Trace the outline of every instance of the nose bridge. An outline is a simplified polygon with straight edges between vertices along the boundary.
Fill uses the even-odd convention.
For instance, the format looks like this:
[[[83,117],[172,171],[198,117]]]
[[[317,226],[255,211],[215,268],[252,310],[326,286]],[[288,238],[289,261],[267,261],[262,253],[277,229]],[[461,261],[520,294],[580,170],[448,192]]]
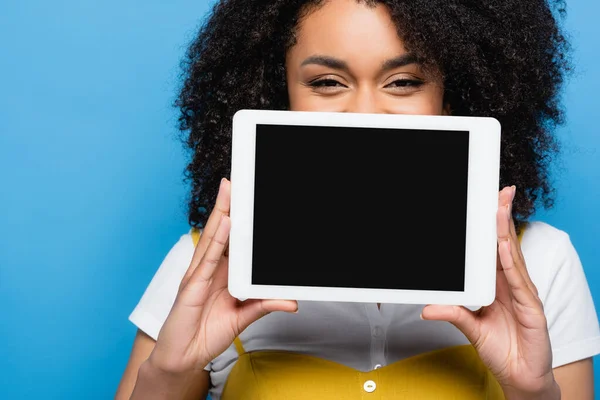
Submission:
[[[377,108],[377,104],[375,92],[367,86],[363,86],[356,90],[350,105],[349,104],[348,110],[349,112],[366,113],[374,113],[378,112]]]

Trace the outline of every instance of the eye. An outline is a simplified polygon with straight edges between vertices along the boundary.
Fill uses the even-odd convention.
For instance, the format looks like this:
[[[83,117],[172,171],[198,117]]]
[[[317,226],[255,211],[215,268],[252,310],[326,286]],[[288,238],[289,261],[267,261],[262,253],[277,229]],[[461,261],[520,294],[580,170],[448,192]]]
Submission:
[[[424,83],[423,81],[415,79],[398,79],[385,86],[387,88],[398,90],[408,90],[417,88],[423,85]]]
[[[348,87],[335,79],[327,78],[323,79],[317,79],[310,82],[307,84],[314,90],[320,92],[337,92]]]

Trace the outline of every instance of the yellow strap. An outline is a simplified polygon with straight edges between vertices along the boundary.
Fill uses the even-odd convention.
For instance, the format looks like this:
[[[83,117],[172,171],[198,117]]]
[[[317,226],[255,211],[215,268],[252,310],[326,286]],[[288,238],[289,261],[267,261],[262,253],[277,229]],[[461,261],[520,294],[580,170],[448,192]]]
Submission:
[[[192,228],[191,233],[194,245],[195,248],[198,244],[200,237],[200,232],[198,228]]]
[[[521,228],[521,230],[518,235],[519,244],[520,243],[521,243],[523,235],[526,229],[527,225],[525,222]]]
[[[239,336],[234,339],[234,344],[238,353],[238,356],[240,356],[244,354],[245,352],[245,350],[239,337]]]

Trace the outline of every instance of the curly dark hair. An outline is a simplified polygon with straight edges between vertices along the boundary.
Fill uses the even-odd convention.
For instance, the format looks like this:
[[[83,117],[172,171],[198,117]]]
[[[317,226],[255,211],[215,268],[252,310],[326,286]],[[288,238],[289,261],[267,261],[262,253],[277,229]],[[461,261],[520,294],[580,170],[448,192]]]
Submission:
[[[499,187],[516,184],[513,214],[518,232],[540,204],[547,209],[553,206],[554,190],[550,181],[549,166],[560,151],[554,133],[556,126],[565,122],[561,102],[561,89],[566,75],[571,69],[568,57],[570,45],[559,23],[566,10],[563,2],[550,3],[543,0],[358,0],[369,5],[381,3],[387,6],[407,50],[415,54],[427,66],[433,67],[443,75],[446,100],[454,115],[495,117],[502,125],[501,169]],[[188,203],[188,221],[192,227],[203,228],[214,204],[220,179],[230,175],[231,128],[233,113],[242,108],[284,110],[289,109],[285,72],[285,53],[295,42],[295,29],[303,16],[323,4],[327,0],[222,0],[216,4],[188,48],[182,63],[182,84],[175,102],[180,111],[178,122],[182,140],[191,152],[191,160],[185,171],[185,181],[191,181],[191,191]]]

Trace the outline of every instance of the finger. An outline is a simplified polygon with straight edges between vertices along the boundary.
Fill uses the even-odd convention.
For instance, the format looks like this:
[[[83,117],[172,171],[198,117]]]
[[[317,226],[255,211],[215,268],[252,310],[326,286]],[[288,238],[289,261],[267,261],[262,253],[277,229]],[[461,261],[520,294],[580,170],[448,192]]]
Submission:
[[[501,262],[511,295],[516,302],[526,307],[538,307],[537,297],[536,297],[523,276],[520,271],[516,268],[511,251],[512,241],[507,239],[499,244],[499,251]]]
[[[433,320],[446,321],[451,323],[457,328],[468,338],[470,342],[474,344],[479,341],[480,335],[479,325],[476,313],[462,306],[438,305],[427,305],[422,309],[421,317],[425,320]]]
[[[496,218],[496,225],[498,242],[504,241],[508,239],[511,235],[510,228],[510,204],[505,204],[500,206],[499,206],[497,211]]]
[[[511,219],[510,224],[511,237],[514,243],[518,244],[517,246],[513,246],[511,249],[514,259],[519,261],[519,265],[525,267],[525,260],[520,243],[519,235],[517,234],[514,222],[511,215]],[[529,279],[529,276],[526,277]],[[525,271],[526,273],[526,268]]]
[[[177,296],[165,323],[161,329],[161,335],[163,330],[170,331],[178,337],[185,337],[190,338],[197,334],[198,328],[201,322],[203,307],[211,293],[212,274],[216,268],[226,245],[229,232],[229,218],[224,215],[198,267],[190,277],[184,286],[182,286]]]
[[[189,266],[181,282],[180,287],[184,285],[196,269],[216,231],[222,216],[225,215],[229,215],[230,205],[230,182],[225,177],[221,181],[215,205],[203,230]]]
[[[506,187],[499,193],[499,206],[496,217],[497,233],[497,240],[498,244],[497,251],[497,270],[496,274],[497,278],[496,288],[497,292],[496,297],[501,303],[510,306],[512,298],[504,273],[500,256],[500,245],[503,241],[507,241],[511,237],[510,226],[510,202],[512,198],[512,187]]]
[[[226,289],[228,286],[229,266],[228,257],[227,253],[229,245],[229,241],[228,241],[225,248],[223,255],[220,260],[220,262],[213,274],[211,281],[211,292],[221,289]]]
[[[539,296],[538,290],[536,286],[533,282],[528,272],[518,237],[514,229],[514,225],[511,220],[512,233],[510,237],[511,237],[511,253],[515,266],[519,271],[522,275],[526,282],[530,290],[537,296]]]
[[[227,245],[230,229],[230,220],[228,216],[223,215],[215,233],[206,250],[197,268],[183,287],[181,295],[184,302],[195,305],[201,304],[200,299],[204,299],[208,292],[208,287],[213,277],[214,273],[222,258]]]
[[[506,204],[508,208],[509,232],[514,242],[519,240],[514,221],[513,215],[512,213],[514,200],[516,193],[516,186],[510,186],[510,197]],[[520,259],[524,260],[522,253],[519,246],[513,246],[512,248],[513,256]]]
[[[514,194],[516,190],[515,185],[507,188],[504,188],[499,197],[499,208],[497,212],[497,227],[498,245],[504,241],[510,240],[514,245],[510,246],[513,259],[517,270],[522,274],[530,289],[537,295],[537,291],[526,270],[525,263],[520,250],[519,240],[514,226],[514,222],[512,218],[512,203]]]
[[[222,178],[215,204],[200,238],[198,245],[202,253],[205,251],[213,236],[216,232],[220,222],[221,216],[226,215],[228,216],[230,211],[231,187],[230,181],[225,178]]]
[[[497,250],[497,258],[496,281],[496,300],[505,305],[510,306],[512,298],[510,293],[510,289],[506,280],[500,259],[499,252]]]
[[[509,230],[509,236],[511,240],[511,253],[516,267],[523,276],[531,291],[538,297],[538,291],[527,270],[525,260],[521,248],[519,238],[517,234],[512,213],[512,206],[516,192],[516,188],[514,185],[510,187],[511,191],[510,202],[507,206],[507,215]]]
[[[510,186],[506,186],[499,192],[498,201],[498,207],[502,207],[511,202],[511,196],[512,196],[511,192],[512,190]]]
[[[282,300],[260,299],[249,299],[242,302],[239,308],[238,315],[238,328],[240,333],[247,328],[250,324],[269,313],[277,311],[281,311],[290,313],[294,313],[298,311],[298,303],[294,300]]]

